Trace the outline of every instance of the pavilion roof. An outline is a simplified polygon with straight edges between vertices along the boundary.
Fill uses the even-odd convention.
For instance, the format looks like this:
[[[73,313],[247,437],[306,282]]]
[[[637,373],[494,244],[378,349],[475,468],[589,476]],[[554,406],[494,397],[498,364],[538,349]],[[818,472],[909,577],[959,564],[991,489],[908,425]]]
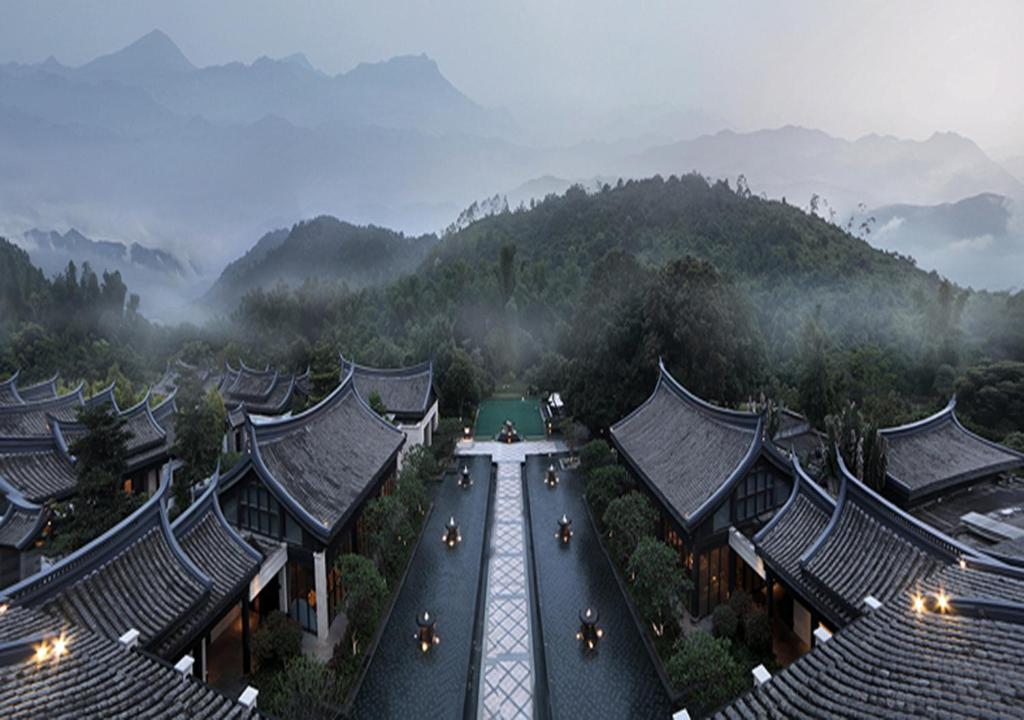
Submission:
[[[361,500],[394,459],[405,440],[404,434],[373,411],[357,393],[351,374],[321,403],[293,417],[256,424],[249,420],[246,427],[250,438],[250,462],[280,502],[290,508],[311,533],[323,539],[329,538],[351,515]],[[225,487],[240,479],[245,463],[240,463],[225,479]]]
[[[63,499],[71,493],[77,480],[73,460],[65,448],[52,435],[47,437],[20,439],[0,439],[0,486],[9,496],[12,492],[34,503],[42,503],[52,499]]]
[[[49,437],[52,432],[51,418],[70,421],[77,419],[78,410],[84,405],[81,383],[76,389],[62,396],[44,400],[0,407],[0,438],[40,438]]]
[[[889,601],[932,574],[944,565],[964,557],[978,557],[978,552],[944,535],[909,515],[865,486],[851,474],[840,459],[842,482],[836,504],[828,523],[821,533],[799,558],[800,575],[829,601],[820,610],[836,625],[844,624],[859,615],[865,597],[869,595],[882,602]]]
[[[150,392],[142,400],[131,408],[121,411],[114,403],[113,408],[118,417],[125,422],[125,428],[131,435],[127,443],[129,468],[141,466],[148,463],[154,454],[160,455],[168,449],[167,433],[155,417],[150,405]],[[86,434],[86,427],[77,420],[68,421],[55,419],[54,423],[56,432],[65,446],[69,447]]]
[[[4,590],[3,594],[15,605],[40,609],[111,638],[117,638],[130,629],[139,630],[141,643],[147,647],[158,646],[204,606],[213,588],[213,580],[203,573],[182,549],[169,526],[165,504],[171,483],[166,473],[158,491],[139,509],[102,535],[52,566]]]
[[[25,401],[19,396],[16,385],[18,375],[20,374],[20,370],[14,372],[10,377],[3,381],[0,381],[0,407],[14,405],[21,405]]]
[[[888,445],[888,481],[895,491],[910,502],[956,485],[1024,466],[1024,454],[985,439],[967,430],[956,417],[954,397],[945,408],[931,416],[911,424],[880,430]]]
[[[761,415],[718,407],[696,397],[677,382],[668,372],[663,363],[659,363],[659,377],[653,393],[641,406],[611,428],[610,437],[632,466],[687,528],[696,523],[733,487],[757,458],[762,447],[763,419]]]
[[[272,416],[286,414],[291,407],[293,396],[298,392],[302,394],[298,387],[301,376],[291,373],[281,373],[272,369],[256,370],[239,361],[239,368],[235,369],[228,365],[219,385],[219,389],[226,405],[230,408],[240,408],[250,414]]]
[[[1024,717],[1024,574],[1004,566],[968,563],[965,567],[950,564],[909,590],[896,595],[815,648],[772,678],[721,710],[716,718],[927,717]],[[928,597],[930,608],[921,613],[912,608],[914,595]],[[947,612],[935,610],[934,600],[940,592],[949,600]]]
[[[19,551],[27,549],[39,536],[44,527],[49,516],[49,512],[42,506],[29,502],[12,488],[0,486],[4,493],[7,503],[7,508],[0,516],[0,546],[11,548]]]
[[[397,416],[421,417],[429,410],[431,392],[434,386],[433,361],[427,361],[417,365],[397,368],[377,368],[361,365],[347,359],[339,355],[342,378],[351,372],[354,376],[356,388],[362,398],[368,403],[373,392],[378,394],[385,408]]]

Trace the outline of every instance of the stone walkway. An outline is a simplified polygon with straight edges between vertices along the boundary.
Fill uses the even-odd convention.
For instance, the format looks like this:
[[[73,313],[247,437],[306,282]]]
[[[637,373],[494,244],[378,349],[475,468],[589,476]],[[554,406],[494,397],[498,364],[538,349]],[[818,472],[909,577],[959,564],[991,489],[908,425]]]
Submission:
[[[530,617],[530,602],[527,569],[525,524],[522,488],[521,465],[527,454],[558,452],[561,443],[542,441],[507,444],[488,442],[460,443],[458,453],[464,455],[490,454],[497,466],[491,554],[489,558],[478,718],[529,719],[533,717],[534,663]]]

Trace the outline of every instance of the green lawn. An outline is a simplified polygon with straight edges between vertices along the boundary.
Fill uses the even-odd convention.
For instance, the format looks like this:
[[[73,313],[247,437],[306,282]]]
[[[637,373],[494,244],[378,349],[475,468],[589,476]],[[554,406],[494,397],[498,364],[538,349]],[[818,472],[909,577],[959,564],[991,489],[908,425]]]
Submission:
[[[475,423],[474,434],[477,439],[494,439],[505,420],[512,420],[521,436],[527,438],[540,438],[546,435],[544,423],[540,411],[539,399],[528,397],[524,399],[518,398],[491,398],[481,402]]]

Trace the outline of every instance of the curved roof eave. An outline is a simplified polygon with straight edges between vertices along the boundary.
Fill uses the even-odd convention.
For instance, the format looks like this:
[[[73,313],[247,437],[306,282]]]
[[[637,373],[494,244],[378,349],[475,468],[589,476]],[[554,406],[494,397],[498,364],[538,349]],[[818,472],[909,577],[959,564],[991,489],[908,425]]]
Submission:
[[[766,525],[759,530],[753,537],[754,544],[759,543],[781,520],[794,504],[800,492],[807,492],[812,501],[830,512],[834,510],[835,502],[806,472],[803,468],[796,453],[791,453],[790,460],[794,480],[791,492],[785,503],[776,512]]]

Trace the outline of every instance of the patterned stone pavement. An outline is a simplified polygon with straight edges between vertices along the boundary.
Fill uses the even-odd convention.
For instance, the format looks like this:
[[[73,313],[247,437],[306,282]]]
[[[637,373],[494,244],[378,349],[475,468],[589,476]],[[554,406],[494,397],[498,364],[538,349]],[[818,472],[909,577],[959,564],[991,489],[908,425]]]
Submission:
[[[463,455],[489,455],[497,465],[491,553],[488,569],[486,611],[478,718],[508,720],[533,718],[534,669],[532,643],[521,473],[521,464],[528,455],[564,451],[564,444],[556,441],[531,441],[509,444],[487,441],[460,443],[457,452]]]
[[[531,644],[530,611],[526,566],[522,488],[519,461],[504,459],[497,466],[491,554],[489,561],[478,718],[529,719],[533,716],[533,660]]]

